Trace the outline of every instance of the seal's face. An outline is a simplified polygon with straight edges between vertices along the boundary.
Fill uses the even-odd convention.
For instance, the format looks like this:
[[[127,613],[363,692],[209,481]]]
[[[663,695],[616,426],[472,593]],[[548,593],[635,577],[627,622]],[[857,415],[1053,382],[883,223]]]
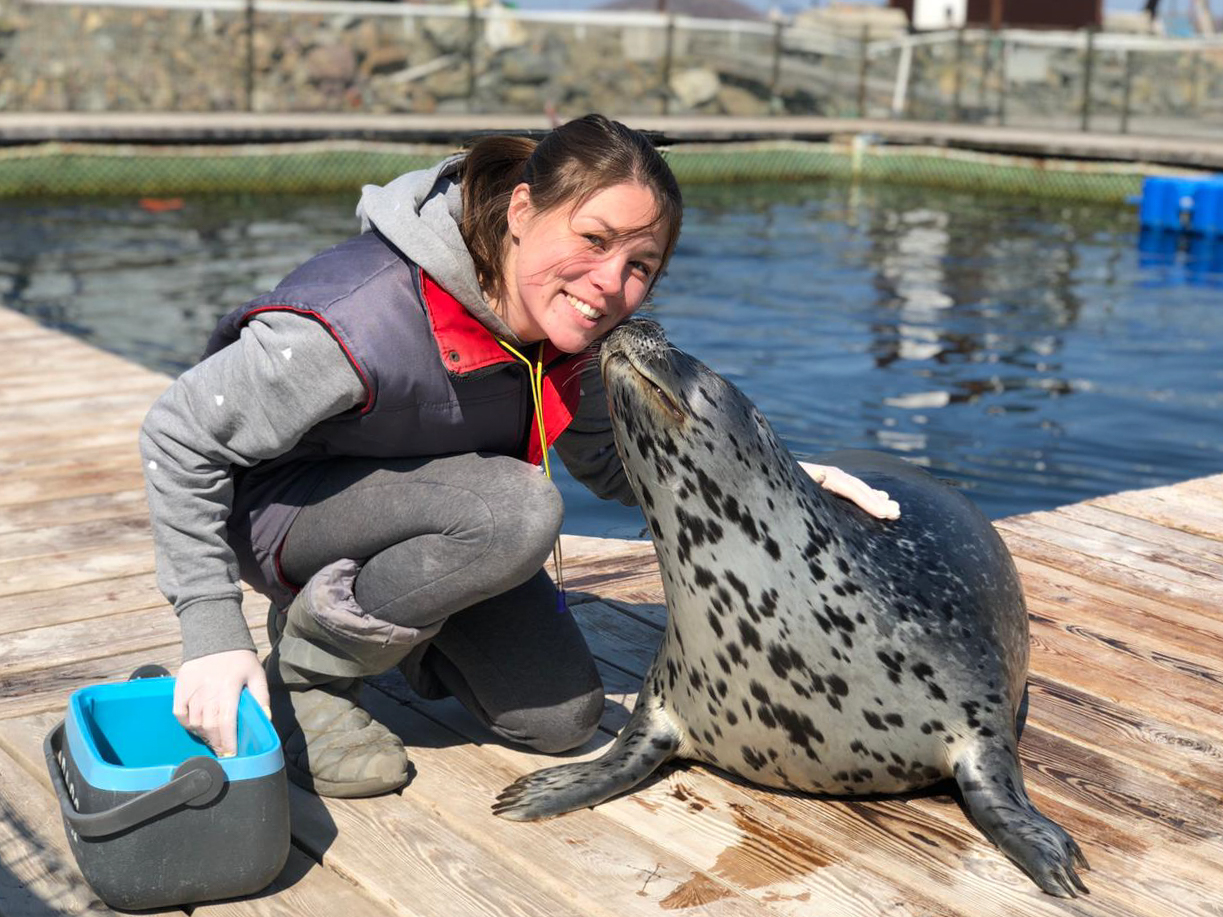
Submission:
[[[634,319],[621,325],[605,339],[601,353],[601,365],[622,460],[648,517],[662,491],[678,489],[685,471],[689,481],[714,480],[733,488],[737,482],[763,475],[770,480],[789,475],[794,462],[756,406],[732,384],[694,358],[669,344],[659,324],[647,319]]]

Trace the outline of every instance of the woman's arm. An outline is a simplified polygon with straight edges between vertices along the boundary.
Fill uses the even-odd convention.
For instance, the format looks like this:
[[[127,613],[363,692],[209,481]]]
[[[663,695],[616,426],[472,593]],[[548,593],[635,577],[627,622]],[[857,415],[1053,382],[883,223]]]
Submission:
[[[254,646],[243,616],[236,558],[224,537],[233,499],[233,466],[246,467],[288,451],[314,424],[363,402],[365,395],[361,381],[328,331],[310,318],[284,313],[269,313],[246,325],[239,340],[181,375],[153,405],[142,426],[140,442],[154,541],[158,583],[181,620],[184,663],[213,656],[211,663],[187,666],[180,673],[179,689],[200,689],[198,681],[213,683],[218,663],[236,651],[244,651],[236,683],[221,690],[220,706],[233,711],[243,683],[250,684]],[[184,726],[201,715],[198,706],[184,710]],[[210,727],[205,739],[223,742]]]

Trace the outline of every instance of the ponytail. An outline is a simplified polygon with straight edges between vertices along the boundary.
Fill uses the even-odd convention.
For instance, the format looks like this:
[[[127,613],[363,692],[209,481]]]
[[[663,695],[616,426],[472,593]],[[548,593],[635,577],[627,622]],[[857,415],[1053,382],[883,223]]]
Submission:
[[[471,146],[464,162],[462,177],[463,216],[460,225],[461,234],[473,260],[479,284],[489,298],[499,298],[503,292],[501,270],[509,235],[507,214],[512,191],[523,179],[526,164],[537,145],[536,141],[524,137],[502,135],[483,138]]]

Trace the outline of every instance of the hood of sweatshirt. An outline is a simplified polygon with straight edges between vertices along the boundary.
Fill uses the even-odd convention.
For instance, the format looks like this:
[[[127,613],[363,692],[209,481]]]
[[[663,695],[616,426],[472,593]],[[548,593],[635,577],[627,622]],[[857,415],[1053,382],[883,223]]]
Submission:
[[[520,344],[519,340],[502,320],[488,305],[478,283],[474,264],[461,235],[459,223],[463,212],[459,171],[465,154],[456,154],[427,169],[405,173],[384,186],[365,185],[356,211],[363,233],[375,228],[413,262],[421,267],[446,291],[456,299],[483,325],[496,336],[512,344]]]

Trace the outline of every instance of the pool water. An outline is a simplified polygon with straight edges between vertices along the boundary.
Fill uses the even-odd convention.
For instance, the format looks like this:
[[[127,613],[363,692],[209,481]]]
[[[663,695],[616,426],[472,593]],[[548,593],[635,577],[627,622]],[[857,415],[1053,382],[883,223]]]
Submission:
[[[963,488],[993,518],[1223,471],[1223,242],[1188,252],[1174,240],[1141,239],[1132,208],[1042,202],[908,187],[795,184],[687,188],[685,226],[675,257],[650,309],[674,342],[732,380],[755,400],[799,459],[837,448],[874,448],[902,456]],[[141,203],[131,199],[0,203],[0,287],[4,304],[153,368],[176,374],[194,362],[218,316],[272,286],[303,259],[355,232],[354,196],[277,196]],[[569,533],[636,537],[644,527],[640,511],[597,500],[561,472]]]

